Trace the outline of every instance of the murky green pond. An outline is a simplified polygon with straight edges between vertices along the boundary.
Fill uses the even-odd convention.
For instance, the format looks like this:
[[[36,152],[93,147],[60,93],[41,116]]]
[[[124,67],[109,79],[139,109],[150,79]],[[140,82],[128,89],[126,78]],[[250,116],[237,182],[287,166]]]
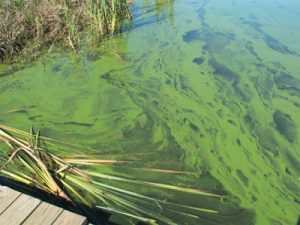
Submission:
[[[296,0],[202,0],[148,1],[136,1],[133,6],[134,17],[133,24],[120,35],[105,41],[96,49],[82,51],[79,56],[62,52],[48,54],[22,70],[11,72],[9,66],[1,66],[0,85],[0,123],[26,130],[33,126],[41,129],[43,135],[80,145],[85,146],[84,154],[100,156],[108,154],[134,158],[140,166],[195,172],[190,176],[177,176],[171,179],[168,175],[149,175],[148,179],[159,180],[169,183],[201,188],[231,196],[229,202],[182,196],[169,192],[167,197],[179,202],[221,210],[219,215],[204,215],[194,218],[183,215],[174,215],[178,224],[283,225],[296,225],[300,212],[300,25],[300,1]],[[140,171],[130,172],[141,178],[145,175]]]

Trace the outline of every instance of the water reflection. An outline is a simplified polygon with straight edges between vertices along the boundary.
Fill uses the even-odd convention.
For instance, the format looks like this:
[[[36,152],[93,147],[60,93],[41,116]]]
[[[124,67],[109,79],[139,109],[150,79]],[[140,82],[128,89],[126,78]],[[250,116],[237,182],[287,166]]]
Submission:
[[[138,28],[147,25],[154,24],[161,21],[161,22],[167,19],[170,23],[170,24],[174,25],[174,0],[158,0],[152,1],[148,0],[144,0],[141,4],[139,1],[139,3],[133,6],[133,13],[134,17],[133,26],[130,28]]]

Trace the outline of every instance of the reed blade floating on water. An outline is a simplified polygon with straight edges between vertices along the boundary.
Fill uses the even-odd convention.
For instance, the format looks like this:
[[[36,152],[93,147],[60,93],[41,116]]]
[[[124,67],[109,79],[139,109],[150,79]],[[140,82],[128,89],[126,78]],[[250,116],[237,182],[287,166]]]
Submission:
[[[177,223],[167,216],[167,212],[177,213],[187,217],[196,218],[201,214],[215,215],[219,213],[217,209],[203,208],[171,202],[167,200],[138,193],[138,189],[144,187],[184,193],[187,194],[198,195],[209,198],[222,200],[223,196],[218,194],[192,188],[140,180],[108,174],[94,169],[98,165],[107,167],[111,167],[116,164],[120,165],[128,163],[128,161],[80,158],[64,158],[52,153],[50,149],[43,146],[50,146],[51,139],[40,136],[39,132],[34,132],[33,130],[29,133],[2,125],[0,125],[0,141],[6,145],[7,151],[4,151],[5,147],[0,150],[1,154],[5,154],[5,161],[2,160],[0,175],[11,178],[26,185],[38,188],[44,191],[48,192],[75,204],[82,204],[91,208],[97,208],[113,214],[117,214],[129,220],[145,222],[149,224],[163,224],[176,225]],[[152,168],[144,168],[144,170],[173,174],[181,174],[185,171],[163,170]],[[126,185],[134,184],[136,191],[125,188]],[[118,186],[109,182],[119,182]]]

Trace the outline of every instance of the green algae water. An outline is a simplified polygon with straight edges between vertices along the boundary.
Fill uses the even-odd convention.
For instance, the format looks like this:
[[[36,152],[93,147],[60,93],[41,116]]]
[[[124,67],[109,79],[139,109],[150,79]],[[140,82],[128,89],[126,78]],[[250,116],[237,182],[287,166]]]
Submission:
[[[135,159],[137,165],[145,167],[189,171],[193,175],[177,175],[171,179],[169,175],[159,175],[136,170],[116,167],[114,171],[132,174],[136,177],[203,189],[228,196],[227,200],[211,200],[201,197],[179,195],[172,192],[163,195],[179,203],[218,210],[218,214],[202,214],[196,218],[186,215],[168,213],[180,225],[212,225],[217,224],[240,225],[296,225],[300,214],[300,25],[300,2],[296,0],[234,0],[228,1],[208,0],[142,1],[138,0],[132,5],[133,19],[132,24],[126,26],[122,33],[106,40],[98,48],[82,50],[78,55],[61,51],[45,55],[36,62],[18,70],[5,65],[0,66],[0,123],[26,130],[33,126],[40,129],[43,135],[85,147],[81,154],[101,157],[106,155]]]

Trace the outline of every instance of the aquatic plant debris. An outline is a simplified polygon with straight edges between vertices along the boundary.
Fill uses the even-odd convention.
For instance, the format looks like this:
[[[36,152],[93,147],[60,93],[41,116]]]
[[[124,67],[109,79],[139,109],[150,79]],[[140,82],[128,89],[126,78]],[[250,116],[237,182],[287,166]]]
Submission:
[[[123,215],[127,218],[152,224],[157,224],[156,222],[167,224],[178,224],[166,216],[162,212],[170,210],[168,207],[176,206],[185,211],[192,211],[186,214],[198,218],[198,214],[194,212],[209,214],[219,214],[217,210],[173,203],[163,199],[151,197],[103,182],[103,179],[106,179],[146,186],[192,194],[221,199],[222,195],[211,193],[200,190],[167,184],[130,179],[104,173],[88,171],[87,169],[83,170],[78,167],[83,161],[85,166],[90,165],[88,159],[64,159],[51,153],[49,149],[42,148],[42,142],[45,146],[50,141],[41,136],[39,132],[35,133],[34,132],[28,133],[2,125],[0,125],[0,141],[8,146],[6,161],[1,165],[0,174],[27,185],[38,188],[71,202],[78,204],[83,204],[90,207],[96,207],[106,211]],[[114,160],[104,160],[90,159],[91,164],[105,164],[124,163]],[[152,208],[146,209],[143,205],[138,206],[138,202],[152,205]],[[159,213],[153,207],[158,207]],[[94,178],[101,178],[101,182]]]

